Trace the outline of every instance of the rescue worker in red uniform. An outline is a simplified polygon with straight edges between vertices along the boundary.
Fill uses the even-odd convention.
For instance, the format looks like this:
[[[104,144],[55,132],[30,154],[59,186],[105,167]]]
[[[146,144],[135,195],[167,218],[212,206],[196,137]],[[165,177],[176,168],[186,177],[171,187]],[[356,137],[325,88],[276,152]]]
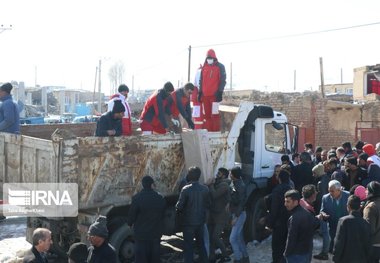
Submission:
[[[178,89],[171,93],[171,95],[168,99],[168,102],[167,107],[169,107],[173,119],[178,121],[177,131],[180,132],[182,131],[179,119],[179,114],[183,115],[182,116],[186,121],[190,129],[194,129],[194,124],[192,120],[191,115],[190,97],[194,89],[194,85],[191,83],[187,83],[183,87]]]
[[[191,95],[191,100],[193,108],[192,114],[194,126],[194,129],[203,129],[203,118],[204,120],[202,103],[198,100],[199,89],[200,83],[200,77],[202,66],[201,64],[196,73],[194,83],[194,90]]]
[[[166,115],[171,116],[171,111],[167,112],[168,108],[166,107],[167,103],[167,99],[174,90],[174,85],[170,82],[166,82],[163,88],[156,91],[149,97],[144,106],[140,118],[140,127],[144,134],[153,134],[151,133],[160,134],[165,134],[168,130],[168,124],[166,119]]]
[[[204,118],[204,128],[210,131],[220,131],[220,117],[218,109],[218,104],[222,99],[224,88],[226,84],[226,73],[224,65],[218,61],[218,60],[213,49],[209,49],[204,64],[201,71],[199,92],[198,97],[199,101],[203,102]]]
[[[129,91],[129,89],[126,84],[121,84],[118,88],[118,93],[115,94],[110,97],[110,101],[106,104],[108,104],[108,110],[106,111],[112,111],[114,105],[114,101],[117,100],[121,100],[121,101],[124,106],[125,110],[124,115],[121,121],[122,123],[122,135],[128,136],[132,135],[132,129],[131,112],[127,99]]]

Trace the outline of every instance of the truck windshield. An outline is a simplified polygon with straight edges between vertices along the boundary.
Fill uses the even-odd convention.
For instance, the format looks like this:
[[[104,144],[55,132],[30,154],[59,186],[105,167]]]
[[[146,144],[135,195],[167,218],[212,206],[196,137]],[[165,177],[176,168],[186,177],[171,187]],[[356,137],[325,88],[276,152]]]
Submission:
[[[269,123],[265,124],[265,147],[267,151],[282,153],[285,153],[286,145],[286,131],[284,123],[279,123],[276,125],[280,125],[284,128],[280,130],[275,128],[272,123]]]

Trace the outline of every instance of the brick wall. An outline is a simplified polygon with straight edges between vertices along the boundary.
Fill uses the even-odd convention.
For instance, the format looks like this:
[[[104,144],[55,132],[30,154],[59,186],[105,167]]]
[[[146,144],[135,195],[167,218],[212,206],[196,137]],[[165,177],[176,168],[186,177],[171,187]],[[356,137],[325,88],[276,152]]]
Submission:
[[[362,105],[345,102],[335,101],[324,98],[317,92],[295,93],[266,93],[255,91],[238,91],[225,95],[225,103],[237,104],[240,99],[253,101],[258,104],[264,104],[272,106],[274,110],[282,112],[286,114],[290,123],[297,125],[303,129],[304,141],[312,142],[314,146],[318,145],[328,149],[333,146],[340,146],[344,141],[350,141],[354,146],[356,142],[355,132],[356,130],[356,121],[380,121],[380,101],[372,101]]]

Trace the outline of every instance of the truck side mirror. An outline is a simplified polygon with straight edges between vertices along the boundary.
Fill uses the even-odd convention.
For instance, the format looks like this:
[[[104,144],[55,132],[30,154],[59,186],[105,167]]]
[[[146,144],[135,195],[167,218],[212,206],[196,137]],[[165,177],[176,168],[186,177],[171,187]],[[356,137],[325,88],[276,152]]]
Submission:
[[[275,121],[272,121],[272,126],[277,130],[282,130],[283,128],[284,127]]]

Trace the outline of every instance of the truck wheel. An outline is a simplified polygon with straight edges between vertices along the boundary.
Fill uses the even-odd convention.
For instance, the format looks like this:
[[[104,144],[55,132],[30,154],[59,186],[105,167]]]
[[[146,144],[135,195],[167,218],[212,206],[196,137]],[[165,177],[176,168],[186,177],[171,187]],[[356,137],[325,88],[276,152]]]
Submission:
[[[247,219],[244,228],[244,235],[245,239],[247,242],[255,240],[260,241],[264,240],[268,235],[268,234],[265,230],[265,224],[261,222],[260,218],[261,219],[265,217],[267,213],[265,207],[264,198],[258,196],[254,198],[252,202],[250,202],[250,206],[247,210]]]
[[[126,224],[124,224],[113,233],[110,239],[110,244],[115,248],[117,256],[118,263],[122,263],[133,262],[134,258],[134,243],[133,230]]]

